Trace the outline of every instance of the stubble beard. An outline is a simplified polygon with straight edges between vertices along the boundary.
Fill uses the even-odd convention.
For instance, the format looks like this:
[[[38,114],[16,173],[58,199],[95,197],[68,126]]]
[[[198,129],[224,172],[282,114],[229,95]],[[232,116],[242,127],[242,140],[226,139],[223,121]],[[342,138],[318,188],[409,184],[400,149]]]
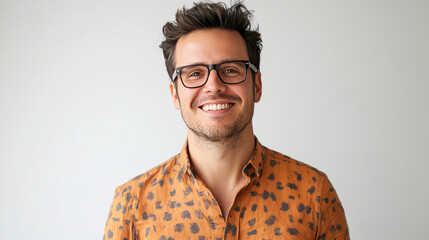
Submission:
[[[204,126],[201,122],[192,120],[182,114],[182,119],[183,117],[185,123],[190,130],[196,135],[202,139],[206,141],[215,142],[226,142],[242,133],[244,129],[248,126],[252,119],[253,111],[247,117],[245,112],[243,113],[230,125],[222,127],[212,127]]]
[[[211,127],[203,125],[201,121],[197,121],[197,120],[191,117],[192,113],[185,113],[184,115],[184,110],[181,110],[181,115],[187,127],[197,136],[202,140],[212,142],[229,142],[233,139],[240,135],[243,131],[250,123],[252,119],[253,115],[254,106],[250,104],[246,106],[234,122],[228,126],[218,127],[213,126]],[[222,119],[217,120],[222,122]],[[179,105],[180,103],[180,97],[179,99]]]

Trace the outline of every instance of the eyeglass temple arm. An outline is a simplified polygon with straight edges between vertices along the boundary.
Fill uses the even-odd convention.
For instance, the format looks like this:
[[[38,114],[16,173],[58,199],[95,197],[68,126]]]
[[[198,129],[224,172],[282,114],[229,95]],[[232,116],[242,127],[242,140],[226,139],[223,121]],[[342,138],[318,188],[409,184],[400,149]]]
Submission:
[[[255,73],[259,72],[257,68],[250,62],[248,62],[249,68],[255,72]]]
[[[171,80],[173,82],[174,82],[177,76],[178,76],[176,70],[177,69],[175,69],[172,75]]]

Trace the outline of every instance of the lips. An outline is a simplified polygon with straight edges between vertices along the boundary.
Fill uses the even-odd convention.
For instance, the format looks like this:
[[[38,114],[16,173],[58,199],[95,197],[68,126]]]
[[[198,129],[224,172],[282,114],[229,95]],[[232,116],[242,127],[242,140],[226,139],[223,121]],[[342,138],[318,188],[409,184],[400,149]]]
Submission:
[[[193,101],[192,100],[191,107],[194,108],[198,108],[204,111],[225,111],[229,109],[235,105],[236,103],[240,103],[243,101],[238,96],[223,94],[225,93],[218,93],[220,94],[204,96],[203,97],[197,98]]]
[[[202,109],[205,111],[218,111],[222,110],[227,109],[233,106],[233,104],[229,103],[218,103],[216,104],[205,104],[200,107]]]

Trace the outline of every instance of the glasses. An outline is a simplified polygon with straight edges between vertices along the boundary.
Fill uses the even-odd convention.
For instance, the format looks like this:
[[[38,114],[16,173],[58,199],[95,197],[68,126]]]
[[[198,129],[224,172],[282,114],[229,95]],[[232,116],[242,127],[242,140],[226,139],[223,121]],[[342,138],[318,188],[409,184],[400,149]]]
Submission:
[[[211,70],[215,69],[218,77],[223,83],[228,84],[238,84],[244,82],[247,76],[247,71],[249,68],[255,72],[258,72],[257,68],[251,63],[247,60],[234,60],[212,65],[196,64],[183,66],[176,68],[172,76],[172,81],[174,82],[178,76],[179,76],[183,85],[188,88],[197,88],[205,85],[208,80]]]

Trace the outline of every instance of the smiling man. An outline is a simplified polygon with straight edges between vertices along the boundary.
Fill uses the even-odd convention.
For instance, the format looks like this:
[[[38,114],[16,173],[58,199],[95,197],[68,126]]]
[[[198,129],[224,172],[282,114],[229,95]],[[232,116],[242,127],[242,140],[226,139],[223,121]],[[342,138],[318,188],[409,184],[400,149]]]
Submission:
[[[261,74],[259,70],[262,42],[258,31],[251,28],[251,14],[240,2],[229,8],[222,3],[198,3],[189,9],[178,10],[175,21],[167,23],[163,30],[166,39],[161,43],[168,72],[171,78],[170,89],[175,108],[179,109],[187,126],[187,140],[180,153],[160,165],[117,188],[106,225],[104,239],[111,239],[295,239],[349,239],[348,229],[343,209],[334,189],[325,174],[312,167],[262,146],[254,135],[252,123],[254,104],[260,100],[262,91]]]

